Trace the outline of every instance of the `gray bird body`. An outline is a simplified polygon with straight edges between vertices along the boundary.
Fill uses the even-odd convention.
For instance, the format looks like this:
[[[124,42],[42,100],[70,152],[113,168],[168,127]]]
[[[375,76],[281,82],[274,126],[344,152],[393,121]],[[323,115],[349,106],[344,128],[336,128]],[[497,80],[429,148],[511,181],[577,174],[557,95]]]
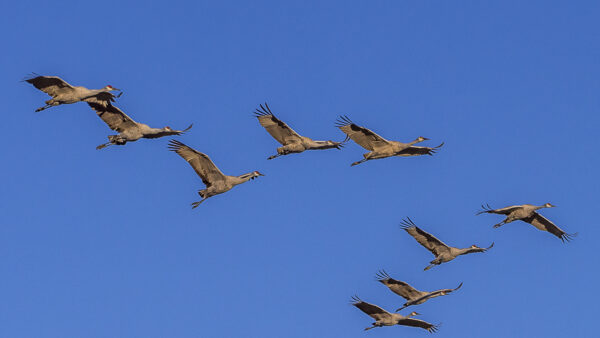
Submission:
[[[136,122],[122,111],[111,104],[105,105],[94,103],[87,103],[105,123],[113,130],[120,133],[117,135],[108,135],[109,142],[98,146],[98,150],[110,145],[123,145],[129,142],[133,142],[143,138],[157,138],[174,135],[179,135],[189,130],[192,125],[183,130],[174,130],[167,126],[163,128],[153,128],[145,124]]]
[[[93,103],[105,106],[111,102],[114,102],[115,95],[110,91],[120,90],[109,85],[101,89],[90,89],[80,86],[73,86],[60,78],[55,76],[38,76],[30,78],[24,80],[33,85],[38,89],[46,93],[53,98],[47,101],[46,105],[37,109],[36,112],[55,106],[63,104],[70,104],[83,101],[89,103]]]
[[[396,294],[406,299],[406,301],[401,308],[397,309],[396,312],[401,310],[409,306],[422,304],[428,300],[434,298],[450,294],[450,293],[459,289],[462,285],[462,283],[457,287],[453,289],[442,289],[429,292],[420,291],[405,282],[393,279],[382,269],[377,275],[377,280]]]
[[[295,153],[300,153],[309,150],[318,150],[335,148],[340,149],[342,146],[342,142],[335,142],[330,140],[326,141],[316,141],[304,136],[302,136],[297,133],[285,123],[275,117],[266,103],[265,106],[260,105],[260,109],[255,110],[255,115],[261,125],[266,129],[268,133],[280,143],[282,147],[277,148],[277,155],[272,155],[267,159],[272,159],[277,157]]]
[[[213,196],[227,192],[237,185],[241,184],[260,176],[265,176],[257,171],[255,171],[238,176],[233,176],[225,175],[221,172],[207,155],[197,151],[176,140],[169,141],[169,149],[175,152],[188,162],[200,177],[207,188],[197,192],[202,198],[202,200],[191,204],[194,209],[207,199]]]
[[[436,332],[439,326],[418,319],[410,318],[419,314],[416,312],[412,312],[406,316],[396,313],[390,313],[375,305],[365,302],[354,296],[352,299],[352,305],[353,305],[371,317],[376,320],[371,326],[364,329],[369,330],[376,327],[400,325],[423,328],[429,332]]]
[[[578,234],[576,233],[572,234],[568,234],[553,223],[538,213],[537,210],[544,208],[551,208],[555,206],[547,202],[546,204],[539,206],[528,204],[520,205],[516,205],[498,209],[493,209],[488,205],[484,206],[482,205],[483,210],[477,213],[477,215],[484,213],[499,214],[507,216],[503,221],[494,225],[493,228],[498,228],[505,224],[518,220],[528,223],[540,230],[548,232],[554,235],[563,241],[569,241]]]
[[[430,265],[423,270],[430,270],[433,266],[452,261],[459,256],[472,253],[485,252],[494,246],[494,242],[487,248],[483,248],[473,245],[468,248],[456,248],[447,245],[432,235],[424,231],[415,225],[410,218],[406,218],[401,224],[402,229],[412,236],[416,241],[431,252],[436,258],[430,262]]]
[[[443,146],[443,143],[436,147],[422,147],[414,146],[414,144],[422,142],[429,139],[420,136],[414,140],[408,143],[387,140],[370,130],[355,124],[346,116],[340,116],[336,125],[340,130],[346,134],[346,140],[351,139],[362,147],[370,152],[363,154],[363,160],[357,161],[350,165],[353,166],[370,160],[379,159],[395,156],[407,157],[409,156],[432,155],[436,152],[436,150]]]

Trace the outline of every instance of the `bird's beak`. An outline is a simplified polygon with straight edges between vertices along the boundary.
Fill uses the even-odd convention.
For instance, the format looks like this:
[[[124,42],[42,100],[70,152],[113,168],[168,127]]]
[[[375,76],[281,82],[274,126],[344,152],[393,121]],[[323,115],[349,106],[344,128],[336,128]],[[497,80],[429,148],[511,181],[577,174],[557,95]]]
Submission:
[[[266,176],[264,174],[260,173],[257,174],[260,176]]]
[[[427,140],[431,140],[429,138],[425,138],[425,137],[422,139]]]

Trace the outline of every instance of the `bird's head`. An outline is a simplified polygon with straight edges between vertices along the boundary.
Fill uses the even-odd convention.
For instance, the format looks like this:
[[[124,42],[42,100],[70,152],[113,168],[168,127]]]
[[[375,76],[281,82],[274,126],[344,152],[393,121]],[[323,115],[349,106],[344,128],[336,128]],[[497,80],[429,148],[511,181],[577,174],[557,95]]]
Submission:
[[[257,177],[260,176],[266,176],[258,171],[255,171],[250,174],[252,175],[251,178],[252,180]]]
[[[108,91],[119,91],[121,90],[110,85],[106,85],[103,89],[107,90]]]
[[[166,131],[172,131],[172,130],[169,126],[165,126],[163,129]]]
[[[472,244],[470,248],[473,249],[479,249],[479,247],[477,245],[473,244],[473,246]]]
[[[407,316],[411,316],[410,317],[419,315],[421,314],[414,311],[412,312]]]
[[[417,139],[418,142],[422,142],[426,140],[430,140],[429,139],[422,136],[419,136]]]
[[[544,204],[544,207],[547,208],[555,207],[557,206],[550,204],[552,203],[548,203]]]

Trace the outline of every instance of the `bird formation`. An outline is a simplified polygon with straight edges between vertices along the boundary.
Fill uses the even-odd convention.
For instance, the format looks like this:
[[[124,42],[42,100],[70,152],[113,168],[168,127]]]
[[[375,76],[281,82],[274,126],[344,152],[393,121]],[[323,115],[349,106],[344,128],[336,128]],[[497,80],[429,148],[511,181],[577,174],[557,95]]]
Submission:
[[[443,146],[443,142],[434,148],[414,145],[430,139],[420,136],[407,143],[387,140],[367,128],[357,125],[346,116],[340,116],[335,124],[346,136],[343,141],[316,141],[308,137],[300,135],[273,114],[266,102],[255,110],[254,114],[260,124],[282,146],[277,148],[277,154],[269,156],[268,160],[283,156],[308,150],[341,149],[350,139],[367,150],[362,159],[351,164],[353,166],[372,160],[398,156],[403,157],[427,155],[433,155]],[[45,101],[45,105],[35,110],[37,112],[59,105],[86,102],[107,125],[119,134],[108,136],[108,142],[97,146],[96,150],[112,145],[122,145],[144,138],[150,139],[182,134],[192,129],[192,124],[183,130],[174,130],[167,126],[163,128],[154,128],[135,121],[112,103],[123,94],[121,90],[108,85],[100,89],[89,89],[79,86],[73,86],[56,76],[44,76],[36,75],[23,80],[51,96],[50,100]],[[191,204],[194,209],[210,197],[227,192],[235,186],[264,175],[257,170],[237,176],[224,175],[207,155],[173,139],[168,143],[168,149],[176,153],[189,163],[206,187],[197,192],[202,199]],[[499,209],[493,209],[488,205],[482,205],[482,210],[477,215],[484,213],[506,215],[505,219],[492,227],[497,228],[505,224],[518,220],[528,223],[540,230],[549,232],[565,242],[572,240],[578,233],[568,234],[549,220],[538,213],[539,209],[556,207],[549,203],[539,206],[528,204],[511,206]],[[459,256],[472,253],[482,253],[492,248],[494,243],[485,249],[476,245],[465,248],[451,247],[419,227],[408,217],[400,223],[401,228],[435,256],[424,269],[426,271],[438,265],[452,261]],[[420,314],[414,311],[405,316],[397,313],[390,313],[380,307],[361,300],[358,296],[353,296],[352,304],[375,320],[367,330],[377,327],[399,325],[421,328],[431,332],[436,332],[439,326],[412,317]],[[441,289],[429,292],[417,290],[407,283],[393,278],[383,269],[376,274],[376,280],[407,301],[394,312],[401,311],[407,307],[421,304],[433,298],[447,295],[461,288],[462,282],[455,289]],[[119,95],[114,95],[111,91],[119,91]]]

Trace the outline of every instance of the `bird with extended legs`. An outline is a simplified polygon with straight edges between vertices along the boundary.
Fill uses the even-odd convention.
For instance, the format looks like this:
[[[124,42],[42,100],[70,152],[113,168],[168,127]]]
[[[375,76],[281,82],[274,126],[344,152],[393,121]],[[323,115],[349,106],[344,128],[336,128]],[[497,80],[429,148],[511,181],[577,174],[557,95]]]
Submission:
[[[51,96],[50,100],[45,101],[45,105],[35,110],[37,112],[56,106],[63,104],[70,104],[83,101],[89,103],[93,103],[105,106],[111,102],[122,94],[121,90],[108,85],[100,89],[91,89],[81,86],[73,86],[60,78],[55,76],[41,76],[37,75],[23,80]],[[121,91],[116,97],[111,91]]]

